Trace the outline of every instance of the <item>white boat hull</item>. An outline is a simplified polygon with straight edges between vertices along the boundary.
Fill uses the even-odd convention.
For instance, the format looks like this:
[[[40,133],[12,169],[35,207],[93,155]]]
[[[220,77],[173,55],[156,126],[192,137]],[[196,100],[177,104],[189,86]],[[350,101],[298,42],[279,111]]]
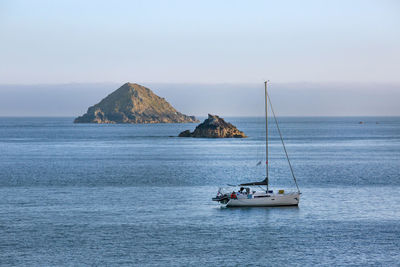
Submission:
[[[300,199],[300,193],[295,193],[275,194],[271,194],[268,196],[259,197],[251,198],[242,198],[238,197],[237,199],[230,199],[227,203],[222,205],[229,207],[262,207],[285,206],[298,206]]]

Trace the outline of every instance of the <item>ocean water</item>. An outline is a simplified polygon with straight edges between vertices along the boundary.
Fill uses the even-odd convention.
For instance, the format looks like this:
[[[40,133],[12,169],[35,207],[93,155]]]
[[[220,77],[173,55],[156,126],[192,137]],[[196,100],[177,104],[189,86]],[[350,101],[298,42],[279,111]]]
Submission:
[[[195,128],[195,124],[109,125],[72,124],[73,118],[0,118],[0,266],[80,266],[84,265],[169,266],[208,266],[371,265],[398,266],[400,262],[400,117],[332,118],[279,118],[281,128],[300,188],[303,194],[299,207],[271,208],[220,208],[217,203],[211,201],[219,186],[263,179],[265,166],[256,166],[258,161],[264,162],[265,131],[263,118],[226,118],[248,135],[248,139],[195,139],[174,137],[181,131]],[[274,189],[290,189],[295,187],[276,131],[271,121],[270,156],[270,181]]]

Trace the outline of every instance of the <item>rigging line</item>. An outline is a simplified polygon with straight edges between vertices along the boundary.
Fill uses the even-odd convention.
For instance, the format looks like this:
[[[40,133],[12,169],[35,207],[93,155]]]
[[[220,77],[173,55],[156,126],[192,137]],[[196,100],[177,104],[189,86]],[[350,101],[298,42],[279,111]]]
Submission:
[[[296,186],[298,190],[298,192],[300,192],[296,178],[294,174],[294,172],[291,164],[290,161],[286,148],[284,142],[276,117],[271,101],[269,94],[268,95],[268,99],[274,118],[277,128],[284,150],[286,156],[290,169],[292,176],[294,180]]]
[[[266,81],[264,82],[265,88],[265,110],[266,136],[266,176],[265,180],[267,185],[266,187],[268,192],[269,188],[269,164],[268,159],[269,161],[268,155],[269,157],[268,144],[268,102],[267,85],[268,81]]]

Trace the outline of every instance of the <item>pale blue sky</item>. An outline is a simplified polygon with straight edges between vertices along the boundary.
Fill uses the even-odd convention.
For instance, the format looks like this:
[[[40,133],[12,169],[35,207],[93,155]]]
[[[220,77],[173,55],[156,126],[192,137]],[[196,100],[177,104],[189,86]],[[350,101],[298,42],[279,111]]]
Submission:
[[[400,83],[400,0],[352,1],[205,1],[72,1],[40,1],[0,0],[0,84],[66,83],[71,82],[109,82],[122,83],[128,81],[142,83],[258,83],[267,78],[276,82],[385,82]]]

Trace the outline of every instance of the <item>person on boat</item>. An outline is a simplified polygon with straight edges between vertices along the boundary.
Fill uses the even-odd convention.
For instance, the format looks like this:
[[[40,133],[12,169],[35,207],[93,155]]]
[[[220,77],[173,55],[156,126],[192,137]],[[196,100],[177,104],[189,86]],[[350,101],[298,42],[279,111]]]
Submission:
[[[248,195],[250,191],[250,188],[247,188],[241,187],[239,191],[240,194]]]
[[[236,199],[237,198],[236,193],[237,192],[233,191],[230,197],[232,199]]]

